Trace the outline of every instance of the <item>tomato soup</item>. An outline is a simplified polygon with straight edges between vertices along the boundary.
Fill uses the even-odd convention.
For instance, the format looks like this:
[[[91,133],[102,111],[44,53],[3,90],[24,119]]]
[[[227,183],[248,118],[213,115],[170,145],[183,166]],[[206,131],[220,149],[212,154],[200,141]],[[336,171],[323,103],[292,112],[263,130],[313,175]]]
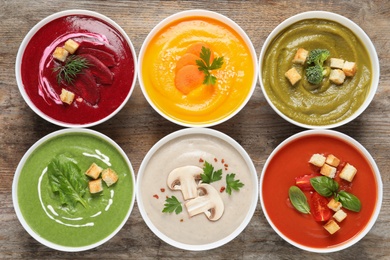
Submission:
[[[140,68],[141,74],[141,82],[144,86],[144,93],[148,96],[155,107],[168,117],[182,123],[200,125],[213,123],[230,116],[243,106],[254,89],[256,79],[255,70],[256,63],[246,42],[236,31],[222,22],[208,17],[188,17],[176,20],[162,28],[150,41],[146,47]],[[202,84],[188,94],[184,94],[175,87],[175,72],[177,61],[185,54],[189,47],[198,42],[202,42],[210,46],[214,58],[223,57],[223,64],[221,68],[210,72],[217,79],[214,85]]]
[[[327,135],[315,134],[297,138],[287,144],[282,148],[276,152],[263,172],[263,181],[261,194],[265,211],[273,225],[285,236],[289,239],[301,245],[312,248],[331,248],[342,244],[356,237],[367,226],[375,211],[379,199],[378,182],[371,164],[359,150],[344,140]],[[357,171],[356,175],[348,188],[348,192],[352,193],[360,199],[362,206],[360,212],[353,212],[343,208],[347,215],[345,219],[339,223],[340,229],[335,234],[331,235],[325,230],[323,226],[326,222],[316,222],[311,214],[303,214],[294,209],[290,203],[288,194],[289,188],[295,184],[295,178],[313,172],[312,167],[308,162],[311,156],[316,153],[332,154],[339,158],[341,161],[350,163],[356,167]],[[309,201],[310,196],[309,192],[304,192]],[[341,191],[344,187],[340,184]]]
[[[34,34],[28,43],[22,56],[21,69],[22,82],[26,93],[33,104],[44,114],[56,121],[79,125],[89,124],[105,118],[117,110],[130,95],[135,77],[135,58],[128,43],[118,30],[104,21],[92,16],[78,14],[80,15],[66,15],[53,20],[47,23]],[[81,52],[93,55],[97,50],[113,57],[113,63],[107,66],[108,73],[111,78],[108,84],[94,84],[87,92],[69,84],[76,94],[74,103],[68,105],[63,103],[60,98],[61,91],[64,85],[58,82],[54,69],[56,62],[52,55],[56,47],[62,46],[69,38],[81,44],[76,53]],[[93,101],[89,101],[92,96]]]

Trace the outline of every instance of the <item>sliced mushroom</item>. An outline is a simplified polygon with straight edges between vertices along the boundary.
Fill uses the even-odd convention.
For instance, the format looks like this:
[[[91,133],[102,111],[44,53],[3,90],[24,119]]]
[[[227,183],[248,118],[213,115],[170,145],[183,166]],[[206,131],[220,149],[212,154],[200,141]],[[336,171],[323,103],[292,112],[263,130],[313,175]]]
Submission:
[[[185,203],[188,212],[191,217],[203,213],[206,215],[209,220],[214,221],[220,219],[223,214],[224,210],[224,205],[222,199],[219,194],[217,190],[211,185],[202,183],[198,185],[199,192],[199,196]]]
[[[168,176],[167,183],[168,187],[172,190],[181,190],[184,200],[192,199],[198,196],[197,188],[198,182],[201,178],[200,175],[203,171],[202,169],[196,166],[185,166],[177,168],[170,172]]]

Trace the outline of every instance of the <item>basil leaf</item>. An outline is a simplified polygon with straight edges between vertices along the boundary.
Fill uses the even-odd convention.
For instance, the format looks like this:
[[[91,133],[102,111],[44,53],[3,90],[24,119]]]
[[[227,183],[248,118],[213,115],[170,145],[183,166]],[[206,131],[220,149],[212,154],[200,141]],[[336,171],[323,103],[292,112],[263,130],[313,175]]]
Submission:
[[[321,195],[325,197],[329,197],[333,195],[338,190],[339,186],[337,182],[330,178],[325,176],[318,176],[320,177],[315,177],[310,179],[310,182],[314,189]]]
[[[289,197],[292,204],[298,211],[302,213],[309,214],[310,212],[310,207],[307,201],[307,199],[304,193],[296,186],[291,186],[289,190]]]
[[[337,199],[341,202],[343,207],[352,211],[356,212],[360,212],[361,208],[361,203],[359,199],[354,195],[345,191],[340,191],[337,196]]]
[[[76,163],[70,158],[62,154],[55,158],[49,163],[47,172],[51,188],[54,193],[58,193],[61,204],[66,205],[73,209],[75,208],[77,203],[81,203],[84,207],[88,206],[87,202],[82,198],[86,192],[87,186],[88,185],[85,177]]]

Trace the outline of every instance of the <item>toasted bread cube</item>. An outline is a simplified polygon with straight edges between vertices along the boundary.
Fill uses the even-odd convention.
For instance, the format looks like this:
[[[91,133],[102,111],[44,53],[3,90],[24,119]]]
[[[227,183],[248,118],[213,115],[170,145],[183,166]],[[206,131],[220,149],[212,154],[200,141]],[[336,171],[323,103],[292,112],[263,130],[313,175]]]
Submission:
[[[354,76],[357,70],[356,64],[357,63],[353,62],[346,61],[344,64],[344,65],[342,69],[346,76],[350,77]]]
[[[65,49],[62,47],[56,47],[56,48],[53,53],[53,57],[58,60],[62,62],[64,62],[69,54],[69,52]]]
[[[99,193],[99,192],[103,191],[102,179],[100,178],[98,179],[89,181],[88,186],[89,186],[89,190],[91,194]]]
[[[329,154],[326,159],[325,163],[326,163],[334,167],[337,167],[339,165],[340,161],[340,159],[339,159],[332,154]]]
[[[112,185],[118,181],[118,177],[117,173],[113,170],[109,168],[105,169],[104,169],[102,173],[102,178],[104,182],[105,182],[108,187]]]
[[[330,219],[323,227],[331,234],[333,234],[339,230],[340,228],[338,224],[332,219]]]
[[[70,105],[73,102],[75,95],[74,93],[69,91],[65,89],[62,89],[61,92],[60,97],[61,101]]]
[[[321,167],[320,172],[321,174],[330,178],[334,178],[337,170],[336,168],[327,164],[325,164]]]
[[[341,209],[337,211],[333,216],[333,218],[335,218],[338,222],[342,222],[347,216],[347,214]]]
[[[78,49],[79,45],[78,43],[71,39],[69,39],[65,42],[64,47],[64,49],[68,51],[70,54],[74,54],[77,49]]]
[[[330,67],[334,69],[343,69],[344,65],[344,62],[346,62],[342,59],[334,58],[330,58]]]
[[[340,177],[341,178],[350,182],[352,182],[352,181],[355,176],[357,172],[357,169],[352,165],[348,163],[347,163],[341,171],[339,175]]]
[[[329,208],[336,212],[340,210],[342,206],[341,202],[337,201],[336,200],[332,198],[327,205],[328,207]]]
[[[304,64],[307,58],[309,52],[306,50],[302,48],[299,48],[296,53],[292,61],[293,63],[302,65],[303,64]]]
[[[84,173],[88,176],[94,179],[97,179],[99,176],[103,169],[96,164],[97,163],[92,163],[89,168],[89,169]]]
[[[285,75],[292,85],[295,85],[300,79],[301,81],[301,76],[295,68],[292,68],[288,70],[285,74]]]
[[[310,159],[309,162],[310,163],[316,166],[321,167],[323,166],[326,160],[326,157],[321,154],[313,154]]]
[[[329,80],[336,84],[336,85],[340,85],[344,83],[346,75],[345,74],[342,69],[332,69],[330,73]]]

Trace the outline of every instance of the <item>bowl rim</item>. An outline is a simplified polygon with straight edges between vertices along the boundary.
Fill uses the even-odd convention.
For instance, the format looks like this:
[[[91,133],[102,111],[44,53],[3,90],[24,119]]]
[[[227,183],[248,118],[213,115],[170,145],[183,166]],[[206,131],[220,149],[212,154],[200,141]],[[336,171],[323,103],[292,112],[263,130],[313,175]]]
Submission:
[[[150,230],[159,238],[166,243],[174,247],[185,250],[194,251],[201,251],[213,249],[224,245],[236,238],[247,226],[250,222],[254,214],[257,207],[258,199],[258,175],[252,160],[249,155],[240,144],[229,136],[219,131],[208,128],[187,128],[178,130],[167,135],[155,143],[150,150],[149,150],[141,163],[137,176],[137,191],[136,195],[138,207],[142,217]],[[247,164],[254,184],[254,189],[252,192],[252,203],[242,223],[228,236],[217,241],[201,245],[193,245],[179,242],[172,239],[158,230],[148,216],[143,205],[143,199],[140,191],[142,188],[142,179],[147,165],[155,153],[158,150],[167,143],[180,137],[187,136],[196,135],[196,134],[215,137],[232,146],[242,157]]]
[[[267,158],[260,176],[259,187],[260,204],[267,221],[274,231],[283,239],[290,244],[300,249],[311,252],[318,253],[328,253],[340,251],[353,245],[360,241],[371,229],[375,223],[379,215],[381,209],[383,197],[383,185],[379,169],[374,159],[365,147],[356,140],[345,134],[334,130],[326,129],[310,129],[295,134],[282,141],[272,152]],[[264,175],[265,175],[269,164],[275,155],[289,143],[303,137],[305,137],[318,134],[325,135],[334,138],[341,139],[351,146],[360,151],[367,160],[372,168],[377,184],[377,202],[374,210],[367,224],[361,232],[349,240],[341,244],[335,246],[324,248],[316,248],[302,245],[294,241],[286,236],[275,226],[267,212],[262,196]]]
[[[15,75],[18,88],[24,100],[31,109],[39,116],[43,119],[53,124],[63,127],[75,128],[84,127],[91,127],[102,123],[110,119],[118,113],[127,103],[134,90],[137,79],[137,55],[133,44],[129,37],[122,27],[110,18],[100,13],[93,11],[81,9],[71,9],[57,12],[45,17],[33,26],[24,37],[18,49],[15,64]],[[45,25],[56,19],[70,15],[84,15],[103,20],[110,26],[117,30],[122,38],[125,40],[129,47],[133,59],[134,69],[134,73],[129,92],[121,104],[110,114],[103,118],[96,121],[84,124],[77,124],[64,122],[48,116],[44,112],[37,108],[28,95],[25,90],[21,74],[21,65],[25,49],[31,39],[35,34],[38,31]]]
[[[375,47],[369,36],[365,32],[359,25],[350,19],[337,13],[326,11],[306,11],[294,15],[286,19],[277,25],[271,32],[266,39],[261,49],[259,56],[259,83],[263,94],[267,102],[278,115],[288,122],[305,129],[332,129],[347,124],[355,119],[363,113],[372,101],[376,93],[379,84],[380,72],[380,66],[377,52]],[[262,69],[265,52],[267,51],[269,45],[278,34],[287,27],[297,22],[304,20],[309,20],[312,19],[317,19],[334,21],[351,30],[360,41],[364,44],[369,55],[372,69],[372,78],[369,92],[362,105],[349,117],[339,122],[330,124],[318,125],[312,125],[299,122],[287,116],[277,108],[269,98],[264,86],[262,79]]]
[[[18,164],[14,176],[12,186],[12,198],[14,210],[20,223],[30,236],[43,245],[59,251],[70,252],[77,252],[89,250],[99,246],[105,243],[116,235],[128,221],[134,206],[136,198],[136,186],[135,173],[132,165],[124,150],[111,138],[97,131],[85,128],[66,128],[51,133],[43,137],[34,143],[25,153]],[[45,143],[54,138],[58,138],[68,134],[87,134],[96,138],[100,138],[104,140],[116,149],[120,153],[131,172],[133,187],[131,194],[132,198],[128,211],[121,223],[112,233],[100,241],[86,246],[74,247],[59,245],[43,238],[32,229],[27,223],[20,209],[18,199],[18,184],[20,175],[25,163],[35,150]]]
[[[233,117],[241,111],[250,100],[256,87],[258,78],[258,70],[257,53],[251,40],[245,31],[234,21],[228,17],[217,12],[203,9],[192,9],[188,10],[180,11],[169,16],[158,22],[148,34],[141,46],[138,56],[137,73],[138,71],[138,81],[143,94],[150,106],[161,116],[171,122],[184,127],[196,127],[201,128],[214,126],[225,122]],[[142,76],[142,70],[143,58],[147,49],[147,47],[150,42],[160,30],[164,28],[171,23],[186,17],[204,17],[219,20],[227,26],[239,34],[243,41],[247,46],[253,60],[254,75],[253,76],[251,88],[246,98],[243,102],[234,112],[223,118],[213,122],[193,123],[186,121],[180,121],[166,114],[156,106],[149,96],[144,84]]]

